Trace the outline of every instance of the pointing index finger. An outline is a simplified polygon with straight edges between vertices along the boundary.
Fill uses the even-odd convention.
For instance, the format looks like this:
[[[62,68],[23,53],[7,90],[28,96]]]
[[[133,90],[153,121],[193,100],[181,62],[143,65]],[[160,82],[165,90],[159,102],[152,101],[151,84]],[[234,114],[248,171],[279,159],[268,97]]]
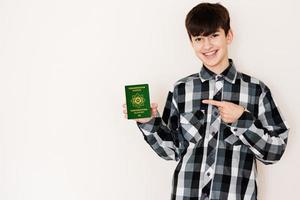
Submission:
[[[203,100],[202,102],[205,104],[210,104],[218,107],[222,107],[223,105],[224,104],[220,101],[212,100]]]

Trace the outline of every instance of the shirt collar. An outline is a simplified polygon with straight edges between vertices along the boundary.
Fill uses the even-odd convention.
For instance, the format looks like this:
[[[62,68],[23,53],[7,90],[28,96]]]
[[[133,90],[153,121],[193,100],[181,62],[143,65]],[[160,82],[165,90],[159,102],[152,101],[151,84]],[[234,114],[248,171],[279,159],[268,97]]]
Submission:
[[[235,82],[237,75],[237,71],[232,60],[233,59],[229,59],[229,66],[219,75],[216,74],[210,70],[205,66],[203,65],[199,74],[199,76],[202,82],[212,79],[216,79],[217,75],[219,77],[220,75],[225,78],[224,79],[233,84]]]

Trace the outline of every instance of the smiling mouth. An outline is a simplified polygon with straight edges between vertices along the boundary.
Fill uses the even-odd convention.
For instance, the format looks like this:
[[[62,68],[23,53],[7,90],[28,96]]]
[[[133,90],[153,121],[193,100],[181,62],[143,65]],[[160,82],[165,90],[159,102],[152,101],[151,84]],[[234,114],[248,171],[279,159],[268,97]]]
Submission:
[[[218,50],[213,50],[215,51],[212,51],[208,52],[202,54],[207,57],[211,57],[215,56]]]

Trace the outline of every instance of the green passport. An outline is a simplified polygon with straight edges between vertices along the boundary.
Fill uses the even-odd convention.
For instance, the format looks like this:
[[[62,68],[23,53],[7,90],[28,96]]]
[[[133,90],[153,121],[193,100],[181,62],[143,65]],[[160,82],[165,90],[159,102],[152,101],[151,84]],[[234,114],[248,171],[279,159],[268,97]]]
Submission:
[[[134,119],[151,117],[150,99],[149,96],[149,88],[148,84],[140,84],[138,85],[129,85],[125,86],[126,100],[128,119]]]

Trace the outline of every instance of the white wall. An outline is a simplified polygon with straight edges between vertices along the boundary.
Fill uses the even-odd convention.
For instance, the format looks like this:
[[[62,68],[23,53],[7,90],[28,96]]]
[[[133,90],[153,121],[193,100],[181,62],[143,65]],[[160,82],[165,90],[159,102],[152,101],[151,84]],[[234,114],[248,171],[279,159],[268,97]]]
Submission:
[[[0,0],[0,200],[7,200],[119,200],[166,200],[170,197],[172,173],[177,163],[160,159],[144,141],[134,122],[123,119],[121,104],[125,101],[124,84],[149,83],[152,102],[158,102],[161,112],[164,105],[167,92],[174,82],[180,78],[199,71],[201,65],[190,47],[184,24],[185,14],[200,1],[158,0],[147,1],[133,0],[124,1],[74,0],[54,0],[50,1],[30,0],[23,1],[9,0]],[[288,147],[284,156],[280,162],[271,166],[259,165],[259,199],[267,200],[298,199],[298,182],[300,178],[298,120],[299,108],[299,59],[300,31],[298,22],[300,5],[299,1],[260,0],[240,1],[222,1],[231,14],[235,38],[231,50],[231,56],[239,69],[264,81],[270,88],[291,128]]]

